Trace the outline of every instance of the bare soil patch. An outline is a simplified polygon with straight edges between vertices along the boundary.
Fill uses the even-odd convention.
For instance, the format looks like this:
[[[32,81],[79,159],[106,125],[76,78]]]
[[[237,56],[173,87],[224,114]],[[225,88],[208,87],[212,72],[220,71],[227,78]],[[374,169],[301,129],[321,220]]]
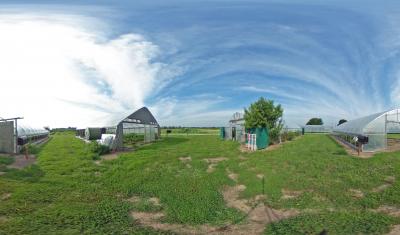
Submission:
[[[218,164],[219,162],[224,161],[229,159],[222,157],[218,157],[216,158],[209,158],[203,159],[205,162],[209,164],[207,169],[207,173],[211,173],[215,171],[216,170],[215,168]]]
[[[131,202],[132,203],[137,203],[141,201],[141,198],[138,196],[132,196],[132,197],[127,199],[127,201]]]
[[[0,176],[6,174],[6,172],[4,172],[0,171]]]
[[[15,155],[14,158],[15,159],[13,163],[7,166],[7,168],[12,169],[22,169],[28,166],[33,165],[36,161],[36,157],[33,155],[26,155],[28,156],[22,155]]]
[[[258,195],[254,198],[249,200],[245,199],[240,199],[239,194],[247,188],[243,185],[238,185],[231,187],[225,187],[223,193],[224,199],[226,202],[228,207],[231,207],[239,210],[247,214],[247,224],[239,225],[233,225],[231,231],[234,232],[236,228],[238,233],[235,234],[262,234],[267,224],[281,220],[287,218],[298,215],[300,213],[296,210],[277,210],[272,208],[265,204],[265,195]]]
[[[6,200],[10,198],[11,197],[11,193],[3,193],[5,194],[1,195],[0,199],[2,200]]]
[[[400,217],[400,208],[395,207],[393,206],[383,205],[379,207],[378,208],[373,210],[374,212],[378,212],[387,214],[391,216],[398,217]]]
[[[215,166],[216,168],[217,164],[212,163],[214,164],[209,164],[207,169],[207,173],[211,173],[215,171]]]
[[[400,139],[396,139],[388,138],[387,141],[387,150],[385,151],[389,152],[400,151]]]
[[[231,171],[227,168],[226,170],[228,174],[228,177],[232,180],[236,182],[238,181],[238,179],[239,175]]]
[[[303,191],[299,191],[284,189],[282,189],[281,192],[282,192],[282,196],[281,199],[291,199],[296,198],[300,196],[305,192]]]
[[[109,154],[103,155],[101,157],[102,160],[107,161],[113,160],[118,158],[118,153],[113,153]]]
[[[192,161],[191,157],[190,156],[188,157],[180,157],[179,160],[184,163],[187,163]]]
[[[244,185],[236,185],[234,186],[225,186],[222,192],[223,196],[224,199],[228,207],[235,208],[245,213],[246,213],[250,212],[251,208],[248,204],[250,202],[246,199],[239,199],[240,192],[244,191],[247,187]]]
[[[389,235],[399,235],[400,233],[400,225],[396,225],[394,226],[393,226],[391,231],[388,233],[386,234]]]
[[[385,181],[385,183],[379,186],[372,189],[371,191],[377,193],[377,192],[381,192],[385,190],[393,185],[395,181],[395,177],[393,176],[390,176],[386,177],[384,181]]]
[[[257,174],[256,177],[260,179],[263,179],[264,178],[264,174]]]
[[[218,157],[214,158],[209,158],[203,159],[204,161],[210,164],[216,164],[222,161],[228,160],[227,158],[223,157]]]
[[[357,198],[363,198],[364,196],[364,194],[361,190],[357,189],[350,189],[348,190],[352,197]]]
[[[160,199],[156,197],[151,197],[150,199],[149,197],[149,203],[150,201],[153,205],[157,206],[161,206]]]

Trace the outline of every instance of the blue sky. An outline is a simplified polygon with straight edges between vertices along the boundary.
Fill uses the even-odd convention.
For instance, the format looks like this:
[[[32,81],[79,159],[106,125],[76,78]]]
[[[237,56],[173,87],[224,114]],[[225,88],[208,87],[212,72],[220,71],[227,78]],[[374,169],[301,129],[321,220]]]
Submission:
[[[0,3],[0,48],[9,52],[0,57],[0,61],[7,65],[0,68],[0,80],[7,85],[0,87],[1,108],[0,117],[23,116],[36,125],[65,126],[93,126],[98,125],[116,114],[122,115],[144,105],[148,106],[162,125],[205,126],[223,126],[234,112],[239,111],[262,96],[283,105],[285,123],[292,128],[302,124],[312,117],[322,117],[328,125],[342,118],[350,119],[400,106],[400,1],[306,1],[167,1],[108,1],[28,1],[4,1]],[[22,89],[15,101],[10,106],[11,89],[16,86]]]

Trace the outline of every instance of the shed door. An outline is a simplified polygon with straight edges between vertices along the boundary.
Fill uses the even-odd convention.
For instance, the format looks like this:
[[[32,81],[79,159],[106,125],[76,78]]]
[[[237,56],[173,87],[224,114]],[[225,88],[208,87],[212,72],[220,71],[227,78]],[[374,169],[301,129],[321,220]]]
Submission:
[[[0,122],[0,153],[13,153],[14,151],[14,124],[12,121],[8,121],[6,122]]]

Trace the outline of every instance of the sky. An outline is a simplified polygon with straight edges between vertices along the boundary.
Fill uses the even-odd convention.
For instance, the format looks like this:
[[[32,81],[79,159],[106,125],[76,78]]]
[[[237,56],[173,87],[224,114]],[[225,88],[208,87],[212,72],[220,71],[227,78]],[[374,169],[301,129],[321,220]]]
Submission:
[[[283,106],[285,124],[290,127],[298,127],[313,117],[321,117],[329,126],[344,118],[348,120],[400,106],[400,1],[385,0],[321,1],[312,0],[254,1],[249,0],[181,1],[174,0],[134,1],[92,1],[88,0],[72,1],[0,1],[0,118],[22,116],[26,124],[37,127],[82,127],[107,125],[146,105],[162,126],[225,126],[234,112],[240,112],[262,96]]]

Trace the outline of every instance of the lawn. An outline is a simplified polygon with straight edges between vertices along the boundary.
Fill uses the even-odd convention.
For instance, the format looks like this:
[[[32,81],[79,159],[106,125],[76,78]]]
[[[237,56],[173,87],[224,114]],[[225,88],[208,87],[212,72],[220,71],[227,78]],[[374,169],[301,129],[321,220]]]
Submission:
[[[400,134],[388,134],[388,138],[395,139],[400,139]]]
[[[39,153],[37,165],[21,170],[10,170],[0,177],[0,234],[153,234],[168,233],[140,225],[130,215],[131,211],[162,212],[166,215],[162,223],[192,226],[218,226],[234,222],[244,223],[244,213],[226,204],[222,191],[226,186],[246,185],[239,197],[247,200],[265,192],[265,203],[276,209],[296,209],[299,215],[264,226],[266,234],[315,234],[326,228],[330,234],[381,234],[389,231],[391,225],[400,224],[400,219],[371,210],[383,205],[400,207],[400,162],[399,153],[381,153],[369,159],[361,159],[348,156],[344,150],[326,135],[306,135],[275,150],[250,153],[239,152],[238,143],[220,140],[215,135],[170,136],[156,143],[142,147],[134,152],[121,154],[117,159],[96,164],[88,146],[70,134],[55,134]],[[214,171],[208,171],[210,164],[203,159],[223,159],[213,165]],[[159,205],[148,203],[150,198],[159,198]],[[0,164],[10,164],[9,160],[0,159]],[[286,198],[283,192],[292,192],[292,196]],[[233,172],[237,177],[228,177]],[[264,176],[264,185],[260,176]]]
[[[166,135],[167,130],[170,130],[172,132],[168,134],[171,135],[180,135],[185,134],[194,135],[192,134],[199,135],[218,135],[219,133],[219,129],[217,128],[176,128],[172,129],[164,128],[162,130],[161,128],[161,133],[163,136],[167,136]]]

